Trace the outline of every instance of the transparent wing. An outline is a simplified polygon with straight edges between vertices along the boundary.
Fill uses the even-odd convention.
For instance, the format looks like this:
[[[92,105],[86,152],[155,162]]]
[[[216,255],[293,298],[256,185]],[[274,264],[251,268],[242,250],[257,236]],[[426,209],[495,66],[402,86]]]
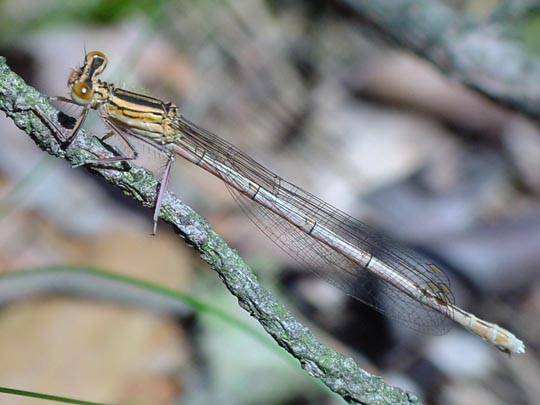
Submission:
[[[228,167],[277,196],[275,205],[286,204],[294,207],[330,230],[337,235],[382,261],[419,286],[433,292],[446,302],[454,303],[448,277],[435,265],[411,250],[399,246],[374,232],[364,224],[298,187],[282,179],[262,166],[230,144],[213,134],[182,118],[177,124],[179,130],[183,135],[182,142],[188,145],[197,153],[209,155],[214,160]],[[411,298],[397,287],[381,279],[323,243],[315,239],[265,207],[246,197],[232,186],[236,180],[232,175],[223,174],[223,178],[235,200],[262,232],[287,253],[302,264],[307,266],[316,274],[334,286],[385,314],[416,330],[433,334],[445,334],[451,326],[449,315],[440,313]]]

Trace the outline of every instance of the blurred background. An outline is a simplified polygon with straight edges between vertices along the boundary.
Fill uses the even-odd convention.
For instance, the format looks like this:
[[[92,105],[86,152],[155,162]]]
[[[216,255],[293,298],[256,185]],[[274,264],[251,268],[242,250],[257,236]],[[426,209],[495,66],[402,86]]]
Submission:
[[[404,244],[438,261],[449,276],[458,306],[509,329],[526,342],[527,354],[511,358],[457,327],[444,336],[420,335],[385,317],[321,281],[266,239],[233,201],[223,183],[198,168],[177,158],[169,189],[208,219],[214,228],[244,257],[262,282],[326,343],[368,370],[434,404],[535,404],[540,396],[538,350],[540,299],[540,134],[536,124],[489,101],[448,78],[421,59],[390,44],[339,1],[222,0],[188,1],[45,1],[0,1],[0,54],[6,56],[9,66],[44,94],[68,96],[66,82],[71,70],[82,63],[85,51],[101,50],[110,60],[102,79],[122,87],[174,102],[189,119],[229,141],[278,174]],[[71,169],[66,162],[48,157],[2,113],[0,161],[0,385],[109,403],[152,404],[340,404],[345,402],[311,378],[269,339],[257,339],[209,308],[217,308],[257,330],[263,330],[239,308],[211,269],[161,222],[157,236],[150,236],[152,211],[144,209],[83,168]],[[149,281],[189,295],[203,304],[182,306],[104,275],[118,274]],[[477,18],[488,15],[501,1],[447,2]],[[40,404],[49,402],[0,394],[0,404]],[[103,130],[95,116],[87,124],[97,135]]]

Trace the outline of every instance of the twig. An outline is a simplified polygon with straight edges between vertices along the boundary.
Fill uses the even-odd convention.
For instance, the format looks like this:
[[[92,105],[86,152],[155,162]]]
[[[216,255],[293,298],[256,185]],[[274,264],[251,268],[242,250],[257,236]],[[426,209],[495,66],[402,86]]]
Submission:
[[[530,50],[525,49],[523,36],[528,24],[534,24],[534,20],[526,17],[537,15],[540,5],[530,0],[519,4],[507,5],[496,11],[490,20],[477,21],[465,13],[453,9],[436,0],[339,0],[355,13],[373,24],[385,35],[399,44],[431,62],[450,77],[458,80],[469,87],[502,104],[535,118],[540,118],[540,59]]]
[[[329,388],[351,403],[372,404],[415,404],[419,401],[416,396],[400,389],[386,385],[380,377],[370,374],[358,367],[352,359],[345,357],[320,343],[308,329],[295,320],[288,310],[276,300],[269,291],[259,285],[255,276],[234,250],[227,246],[224,240],[212,230],[207,221],[169,192],[164,199],[160,218],[172,225],[178,235],[185,239],[186,243],[196,249],[204,260],[215,270],[231,293],[238,298],[240,306],[250,313],[281,346],[297,359],[308,373],[324,382]],[[50,105],[47,98],[28,85],[6,65],[5,58],[0,57],[0,109],[34,140],[39,147],[54,156],[62,158],[73,164],[78,164],[92,158],[109,156],[111,152],[94,137],[82,130],[75,142],[65,151],[41,115],[45,114],[61,127],[56,109]],[[128,169],[120,166],[116,169],[93,166],[88,169],[98,174],[146,207],[153,207],[157,182],[155,178],[148,170],[133,165]]]

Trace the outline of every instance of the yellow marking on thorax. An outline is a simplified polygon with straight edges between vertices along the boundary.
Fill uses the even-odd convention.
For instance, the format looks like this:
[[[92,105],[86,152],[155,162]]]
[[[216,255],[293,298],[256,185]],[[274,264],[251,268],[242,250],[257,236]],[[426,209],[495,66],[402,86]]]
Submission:
[[[169,113],[170,106],[156,99],[120,89],[115,89],[109,96],[109,102],[102,105],[106,116],[117,125],[124,128],[128,128],[135,133],[154,138],[162,136],[169,133],[168,126],[170,124]]]

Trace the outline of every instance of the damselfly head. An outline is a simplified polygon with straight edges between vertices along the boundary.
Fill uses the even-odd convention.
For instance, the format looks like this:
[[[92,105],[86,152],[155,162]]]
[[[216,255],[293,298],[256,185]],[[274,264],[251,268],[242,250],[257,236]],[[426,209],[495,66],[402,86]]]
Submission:
[[[68,86],[71,86],[78,82],[90,82],[97,76],[102,73],[107,65],[107,58],[102,52],[98,51],[91,51],[86,54],[84,62],[82,66],[74,70],[71,74],[68,80]]]
[[[74,70],[71,74],[68,80],[68,86],[71,87],[71,97],[74,102],[80,105],[87,105],[92,101],[93,93],[93,82],[96,76],[102,73],[107,64],[107,58],[101,51],[91,51],[86,54],[83,66]]]

